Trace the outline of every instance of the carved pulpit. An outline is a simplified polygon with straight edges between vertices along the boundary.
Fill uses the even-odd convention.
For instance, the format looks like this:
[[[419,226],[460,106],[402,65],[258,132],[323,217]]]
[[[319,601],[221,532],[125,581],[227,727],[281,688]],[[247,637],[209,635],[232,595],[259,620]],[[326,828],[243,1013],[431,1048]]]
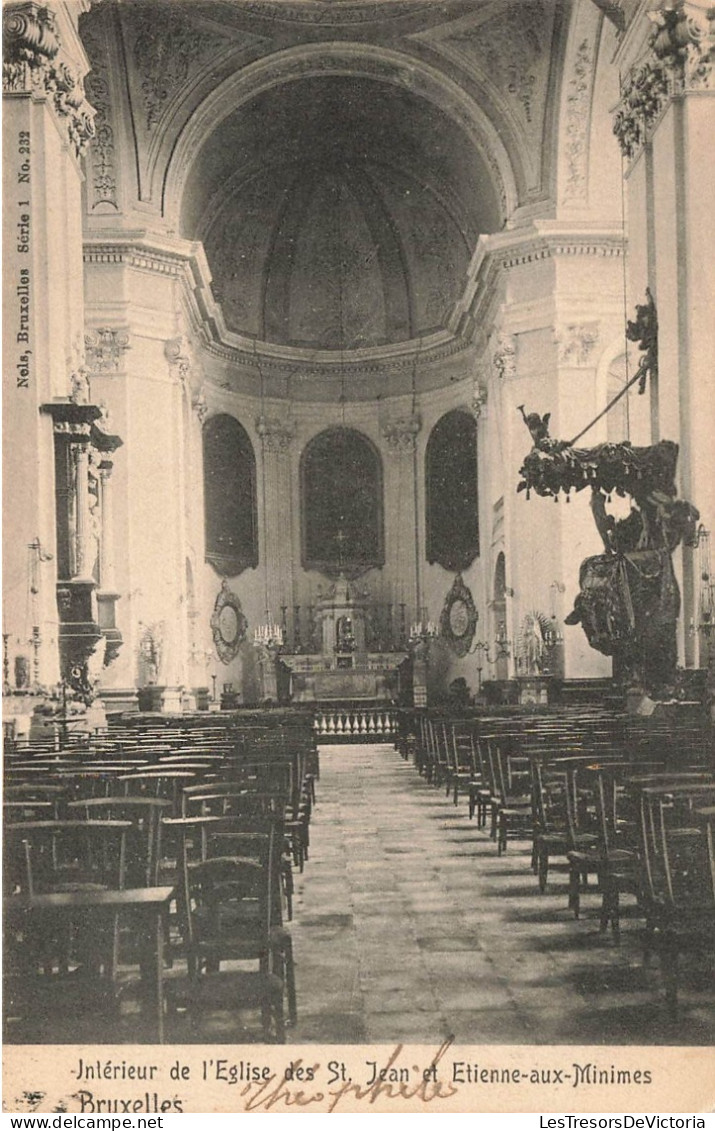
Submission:
[[[316,608],[322,652],[310,654],[281,654],[281,662],[290,670],[290,698],[294,702],[354,701],[388,701],[397,697],[399,689],[398,669],[407,658],[407,652],[368,652],[370,597],[366,590],[360,591],[341,573],[329,590],[318,597]]]

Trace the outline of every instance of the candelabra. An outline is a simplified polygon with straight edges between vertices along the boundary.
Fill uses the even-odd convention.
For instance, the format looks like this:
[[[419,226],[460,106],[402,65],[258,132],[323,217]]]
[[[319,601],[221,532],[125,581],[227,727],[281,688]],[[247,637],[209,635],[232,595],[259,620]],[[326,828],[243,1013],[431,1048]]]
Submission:
[[[254,633],[254,644],[259,647],[277,651],[283,646],[284,640],[284,634],[281,626],[273,623],[269,615],[267,622],[256,626]]]
[[[543,629],[543,636],[544,644],[547,649],[551,649],[563,643],[563,635],[559,628],[555,617],[552,617],[548,625]]]
[[[495,662],[502,658],[506,659],[510,657],[511,642],[508,638],[505,622],[501,622],[496,633],[494,642],[496,650],[494,660],[491,662]]]
[[[710,559],[710,533],[701,523],[697,532],[697,542],[699,585],[697,620],[691,619],[688,634],[692,638],[700,634],[703,642],[701,660],[702,666],[709,666],[712,662],[713,653],[711,646],[715,624],[715,587],[713,583]]]
[[[409,645],[414,646],[427,643],[438,636],[438,626],[434,621],[427,619],[426,614],[424,618],[413,623],[410,628]]]
[[[482,661],[486,660],[489,665],[494,664],[500,659],[507,659],[510,654],[511,641],[508,639],[505,622],[501,622],[497,630],[494,641],[495,655],[490,655],[490,643],[482,640],[474,641],[469,649],[469,654],[477,654],[478,694],[481,689],[481,677],[484,665]]]

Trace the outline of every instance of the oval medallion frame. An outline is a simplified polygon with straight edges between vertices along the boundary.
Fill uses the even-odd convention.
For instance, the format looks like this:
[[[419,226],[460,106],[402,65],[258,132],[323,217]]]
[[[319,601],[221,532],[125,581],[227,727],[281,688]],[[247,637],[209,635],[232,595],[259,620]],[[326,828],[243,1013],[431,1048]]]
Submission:
[[[451,650],[460,657],[467,655],[474,639],[478,619],[478,615],[471,592],[464,583],[461,573],[458,573],[446,598],[440,619],[440,636],[445,639]]]
[[[225,664],[229,664],[236,656],[246,636],[248,622],[243,613],[239,598],[232,591],[224,579],[216,599],[210,623],[215,647],[220,660]]]

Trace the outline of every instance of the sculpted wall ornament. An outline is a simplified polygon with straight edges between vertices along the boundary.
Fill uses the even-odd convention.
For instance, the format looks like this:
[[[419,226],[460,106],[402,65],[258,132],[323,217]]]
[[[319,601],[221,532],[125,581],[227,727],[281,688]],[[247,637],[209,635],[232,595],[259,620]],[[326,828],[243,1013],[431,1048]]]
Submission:
[[[206,398],[203,386],[194,397],[192,401],[192,406],[201,425],[205,422],[208,414],[209,408]]]
[[[504,380],[516,377],[516,341],[514,335],[500,334],[497,339],[493,360],[494,367],[499,378]]]
[[[565,133],[566,132],[565,154],[567,173],[563,196],[564,201],[577,200],[585,200],[587,195],[588,145],[591,93],[594,75],[594,62],[593,45],[586,37],[578,47],[572,73],[568,85]]]
[[[241,645],[246,638],[247,620],[243,613],[241,603],[238,597],[229,587],[224,579],[215,602],[210,622],[215,648],[221,662],[227,665],[237,656]]]
[[[534,97],[538,79],[535,67],[543,52],[542,35],[549,19],[543,0],[521,0],[510,4],[488,23],[487,31],[481,24],[455,37],[470,53],[475,55],[499,87],[518,103],[527,124],[531,124],[534,116]]]
[[[560,364],[573,367],[588,367],[591,363],[591,357],[595,347],[599,341],[600,329],[598,321],[566,324],[557,331],[555,337],[558,348],[558,360]]]
[[[475,418],[478,421],[482,415],[483,410],[488,400],[488,391],[486,385],[481,383],[479,379],[475,379],[472,397],[472,411]]]
[[[416,438],[421,428],[421,419],[418,414],[387,421],[382,425],[382,434],[387,443],[389,454],[397,456],[404,455],[410,455],[414,452]]]
[[[139,74],[145,117],[144,123],[147,131],[151,131],[157,124],[164,110],[174,96],[187,81],[195,66],[203,57],[212,56],[227,45],[222,37],[201,31],[196,24],[174,10],[170,24],[161,26],[154,11],[132,12],[132,26],[135,37],[132,52],[133,60]]]
[[[90,147],[91,179],[92,193],[91,206],[93,210],[104,204],[118,210],[117,195],[115,142],[112,116],[108,58],[102,29],[91,23],[83,26],[83,42],[92,67],[85,79],[85,88],[90,101],[95,110],[95,134]]]
[[[672,98],[690,90],[713,89],[713,61],[715,57],[715,19],[711,9],[700,8],[683,0],[675,0],[649,13],[654,26],[649,42],[649,57],[631,69],[622,85],[622,96],[614,120],[613,130],[626,157],[632,159],[639,153]]]
[[[169,364],[171,376],[183,383],[188,379],[191,368],[191,363],[186,340],[182,336],[165,341],[164,350],[165,357]]]
[[[129,348],[129,336],[126,331],[105,327],[88,331],[84,337],[87,366],[90,372],[96,374],[105,374],[116,373],[119,369],[124,352]]]

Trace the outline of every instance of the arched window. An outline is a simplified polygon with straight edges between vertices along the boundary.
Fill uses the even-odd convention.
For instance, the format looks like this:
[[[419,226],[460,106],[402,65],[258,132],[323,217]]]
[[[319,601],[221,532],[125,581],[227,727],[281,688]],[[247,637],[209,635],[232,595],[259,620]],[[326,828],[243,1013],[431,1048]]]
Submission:
[[[384,565],[382,470],[379,455],[369,440],[357,431],[345,428],[333,428],[319,434],[306,447],[301,462],[303,564],[306,569],[315,569],[332,576],[341,573],[354,577],[373,567]]]
[[[207,419],[203,431],[203,457],[206,558],[220,576],[227,577],[236,576],[249,567],[256,567],[258,562],[256,483],[256,462],[250,438],[239,422],[229,415],[222,414]]]
[[[445,569],[459,571],[466,569],[479,554],[477,461],[476,421],[471,414],[458,410],[448,413],[439,420],[432,430],[426,447],[426,507],[427,561],[442,565]]]

